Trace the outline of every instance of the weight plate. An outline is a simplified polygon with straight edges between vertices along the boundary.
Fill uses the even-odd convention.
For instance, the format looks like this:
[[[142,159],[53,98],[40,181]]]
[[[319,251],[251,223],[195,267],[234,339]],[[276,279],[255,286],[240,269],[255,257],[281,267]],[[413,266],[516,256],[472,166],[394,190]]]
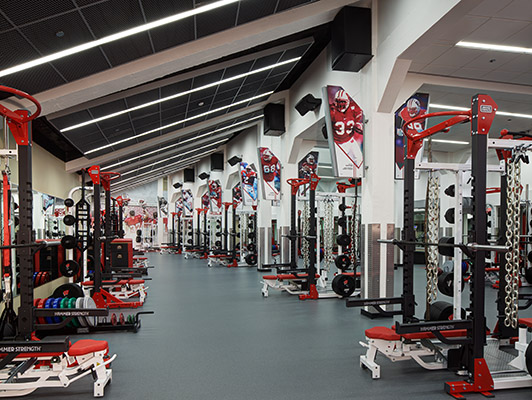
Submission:
[[[138,235],[136,236],[142,236],[142,230],[138,229],[140,230],[137,230],[136,234]]]
[[[525,274],[524,274],[526,281],[530,284],[532,284],[532,267],[530,267],[525,270]]]
[[[455,197],[455,186],[456,185],[452,184],[444,190],[444,192],[447,196],[454,197]]]
[[[332,288],[334,292],[340,296],[344,297],[348,297],[352,295],[355,290],[356,283],[354,278],[351,276],[340,274],[335,276],[332,282]]]
[[[37,307],[43,309],[46,301],[46,299],[39,299],[39,302],[37,303]],[[46,318],[40,317],[39,316],[38,321],[40,324],[44,324],[47,323],[45,319]]]
[[[455,220],[455,210],[454,208],[450,208],[445,212],[444,216],[445,220],[450,224],[454,224]]]
[[[247,247],[247,250],[251,252],[255,252],[256,250],[256,245],[253,243],[249,243]]]
[[[114,312],[111,316],[111,324],[114,326],[116,326],[118,322],[118,321],[117,317],[115,313]]]
[[[351,265],[351,261],[349,257],[347,255],[343,254],[336,257],[335,262],[335,266],[336,264],[337,268],[343,271],[347,270],[350,266]]]
[[[220,240],[218,240],[215,242],[215,246],[217,247],[221,247],[222,243]]]
[[[76,217],[73,215],[68,214],[64,216],[63,221],[66,226],[71,226],[75,225],[76,221]]]
[[[341,246],[346,246],[350,244],[351,240],[350,236],[346,234],[342,234],[337,236],[337,244]]]
[[[444,256],[453,257],[454,255],[454,247],[450,246],[438,246],[438,250],[440,254]],[[451,237],[445,236],[440,238],[438,242],[440,245],[443,244],[448,244],[446,245],[454,244],[454,237]]]
[[[448,296],[452,297],[454,294],[454,272],[443,272],[438,278],[438,283],[437,285],[440,292],[445,295]]]
[[[344,204],[340,204],[338,208],[339,208],[340,211],[345,211],[347,209],[347,205]]]
[[[53,302],[52,303],[52,308],[56,309],[59,308],[62,300],[61,298],[55,298]],[[62,321],[62,317],[53,317],[54,321],[54,323],[59,323]]]
[[[77,298],[70,298],[69,300],[68,307],[71,309],[75,309],[76,307]],[[78,317],[74,317],[71,322],[72,322],[72,326],[76,328],[81,326],[80,325],[79,320],[76,318]]]
[[[119,321],[120,325],[125,325],[125,318],[123,313],[120,313],[119,317]]]
[[[77,240],[74,236],[70,235],[66,235],[61,238],[61,245],[66,249],[74,249],[77,245]]]
[[[61,299],[60,308],[68,308],[69,299],[65,297]],[[66,327],[70,327],[72,326],[71,321],[67,323]],[[67,318],[65,317],[61,318],[63,319],[63,320]]]
[[[48,309],[51,308],[52,303],[54,299],[52,298],[47,298],[45,301],[43,309],[44,308]],[[52,317],[45,317],[45,320],[47,324],[52,324],[54,321]]]
[[[75,308],[77,309],[84,308],[84,297],[81,297],[76,299]],[[86,318],[82,316],[78,317],[78,319],[81,326],[84,327],[88,326]]]
[[[526,366],[529,374],[532,375],[532,342],[530,342],[525,353]]]
[[[90,297],[84,297],[83,308],[94,309],[98,308],[97,307],[95,301]],[[97,318],[92,316],[93,317],[89,316],[90,317],[86,317],[86,322],[89,326],[93,327],[97,325]]]
[[[450,319],[453,314],[453,304],[443,301],[436,301],[430,305],[430,321],[445,321]]]
[[[347,226],[347,219],[345,216],[343,217],[338,218],[338,225],[344,228]]]
[[[60,271],[63,276],[68,277],[72,277],[78,274],[80,270],[80,267],[78,263],[74,260],[66,260],[61,263],[61,264],[59,268]]]
[[[79,285],[71,283],[67,283],[60,286],[55,289],[53,293],[53,297],[61,297],[74,298],[83,297],[83,291],[81,287]]]
[[[66,198],[68,199],[65,199],[64,203],[66,207],[73,207],[74,205],[74,200],[70,198]]]
[[[257,255],[255,254],[248,254],[247,256],[246,254],[245,260],[248,265],[256,265],[257,261]]]

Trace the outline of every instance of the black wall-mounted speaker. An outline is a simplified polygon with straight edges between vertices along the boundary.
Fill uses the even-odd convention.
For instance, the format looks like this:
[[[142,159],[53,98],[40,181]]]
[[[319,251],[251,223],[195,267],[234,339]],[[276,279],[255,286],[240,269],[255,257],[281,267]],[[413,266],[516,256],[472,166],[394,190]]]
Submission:
[[[211,154],[211,170],[214,171],[222,171],[224,170],[223,161],[224,155],[221,153],[213,153],[215,154]]]
[[[285,107],[283,104],[279,104],[269,103],[264,108],[264,135],[273,136],[278,136],[282,135],[285,131]]]
[[[195,176],[194,169],[192,168],[186,168],[188,169],[184,169],[184,182],[192,182],[192,184],[195,180]]]
[[[332,69],[339,71],[359,72],[370,60],[373,56],[371,53],[371,8],[349,7],[346,6],[340,10],[332,22],[331,33],[331,45]]]

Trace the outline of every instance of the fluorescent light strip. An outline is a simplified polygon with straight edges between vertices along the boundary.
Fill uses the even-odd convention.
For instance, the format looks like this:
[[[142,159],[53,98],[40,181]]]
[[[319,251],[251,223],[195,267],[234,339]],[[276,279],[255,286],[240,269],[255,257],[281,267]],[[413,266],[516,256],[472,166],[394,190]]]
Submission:
[[[117,141],[88,151],[84,153],[85,155],[105,149],[143,136],[166,129],[170,127],[178,125],[213,113],[230,108],[234,106],[258,99],[264,97],[271,95],[274,91],[271,91],[246,99],[212,110],[208,111],[192,117],[186,118],[182,120],[157,128]]]
[[[471,143],[464,141],[447,140],[443,139],[442,139],[431,139],[433,143],[434,142],[439,143],[454,144],[467,145]],[[428,141],[428,139],[424,139],[424,141]]]
[[[220,128],[217,129],[198,136],[193,137],[183,141],[155,150],[148,153],[145,153],[139,156],[133,157],[128,159],[105,167],[105,169],[113,168],[117,166],[155,153],[170,149],[171,148],[182,145],[191,141],[194,141],[199,139],[210,135],[227,129],[231,129],[236,126],[244,124],[250,122],[254,120],[264,118],[260,114],[259,116],[253,117],[243,121],[236,123],[232,125]]]
[[[127,175],[138,171],[145,168],[160,164],[176,158],[181,157],[186,154],[197,152],[199,150],[196,148],[186,152],[178,154],[178,155],[168,158],[146,165],[145,165],[134,170],[128,171],[124,173],[121,174],[121,176]],[[224,138],[213,143],[209,143],[208,147],[210,147],[221,143],[227,140],[225,137]]]
[[[525,54],[532,54],[532,48],[521,47],[515,46],[502,45],[492,44],[473,42],[464,41],[460,41],[455,46],[475,49],[484,50],[488,50],[506,52]]]
[[[18,72],[84,51],[143,32],[181,20],[225,6],[240,1],[238,0],[220,0],[220,1],[183,12],[145,24],[89,42],[61,51],[24,63],[0,71],[0,77],[12,74]]]
[[[208,154],[216,151],[216,148],[215,148],[195,156],[194,156],[189,159],[181,160],[174,163],[163,166],[150,171],[145,172],[135,176],[131,177],[118,181],[111,181],[118,185],[129,180],[136,179],[147,174],[152,174],[170,167],[179,165],[183,164],[183,165],[194,162],[200,159]]]
[[[217,86],[255,74],[273,69],[277,67],[292,63],[300,60],[302,57],[298,57],[278,63],[270,65],[265,67],[215,82],[193,89],[189,90],[159,99],[117,112],[100,117],[61,129],[60,132],[66,132],[72,130],[91,124],[127,113],[167,101],[193,93]]]
[[[430,108],[445,109],[449,110],[466,111],[470,110],[469,108],[453,106],[448,105],[434,104],[430,103],[429,106]],[[520,118],[532,119],[532,114],[526,114],[507,112],[497,110],[495,115],[510,116]]]

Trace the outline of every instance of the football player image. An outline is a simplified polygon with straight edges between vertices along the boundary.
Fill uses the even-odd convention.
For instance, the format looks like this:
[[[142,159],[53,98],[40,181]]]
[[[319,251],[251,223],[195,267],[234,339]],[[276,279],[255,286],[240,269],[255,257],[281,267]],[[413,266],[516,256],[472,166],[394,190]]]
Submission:
[[[344,90],[340,88],[335,93],[330,104],[330,113],[334,144],[337,149],[336,154],[338,165],[353,164],[359,169],[363,161],[362,147],[363,141],[363,113],[359,106],[354,102]]]
[[[419,115],[424,115],[427,110],[422,108],[420,101],[416,98],[410,98],[407,102],[406,106],[403,108],[399,114],[403,121],[403,123]],[[413,131],[420,132],[424,129],[424,124],[422,120],[407,125],[407,132]]]
[[[316,157],[311,153],[309,153],[306,158],[301,165],[300,170],[299,177],[302,178],[308,178],[310,177],[312,173],[316,173],[317,166]]]
[[[213,213],[216,212],[221,212],[222,202],[221,186],[215,181],[210,181],[209,188],[209,194],[212,207],[213,206],[211,210]]]
[[[281,167],[280,162],[276,156],[266,147],[261,153],[261,159],[262,175],[265,182],[278,194],[280,190],[280,173]]]
[[[252,169],[251,165],[247,164],[241,173],[242,189],[253,201],[257,201],[257,176],[256,172]]]

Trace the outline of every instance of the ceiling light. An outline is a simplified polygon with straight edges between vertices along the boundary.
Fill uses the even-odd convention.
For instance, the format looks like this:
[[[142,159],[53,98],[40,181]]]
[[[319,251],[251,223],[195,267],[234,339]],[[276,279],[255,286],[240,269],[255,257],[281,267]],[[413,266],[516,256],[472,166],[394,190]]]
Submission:
[[[176,14],[145,24],[120,32],[89,42],[43,57],[15,66],[0,71],[0,77],[12,74],[18,72],[40,65],[81,52],[112,42],[171,23],[221,7],[237,2],[238,0],[221,0],[200,7]]]
[[[107,169],[115,167],[143,157],[175,147],[180,146],[186,143],[197,140],[201,138],[227,129],[231,129],[236,126],[250,122],[257,119],[263,118],[263,114],[240,122],[205,133],[179,142],[150,152],[149,153],[145,153],[111,165],[104,167]]]
[[[469,145],[471,143],[464,141],[449,140],[441,139],[431,139],[432,142],[440,143],[453,144],[465,145]],[[424,141],[428,141],[428,139],[424,139]]]
[[[483,50],[487,50],[507,52],[526,54],[532,54],[532,48],[513,46],[502,45],[482,43],[463,41],[461,41],[456,44],[456,46],[475,49]]]
[[[210,114],[215,113],[228,108],[264,97],[271,95],[274,91],[270,91],[265,93],[246,99],[212,110],[175,122],[166,125],[120,140],[108,144],[85,152],[84,155],[99,151],[113,146],[119,144],[130,141],[137,138],[175,126],[192,120],[197,119]]]
[[[174,99],[180,97],[184,96],[236,80],[255,74],[273,69],[277,67],[292,63],[298,61],[302,57],[298,57],[274,64],[232,77],[220,80],[203,86],[178,93],[133,107],[120,111],[89,120],[64,128],[59,131],[66,132],[72,130],[118,116],[147,107]],[[203,101],[198,103],[198,106],[205,106]]]
[[[469,108],[453,106],[448,105],[434,104],[430,103],[429,106],[430,108],[445,109],[449,110],[466,111],[470,110]],[[497,110],[495,115],[510,116],[514,117],[532,119],[532,114],[528,114],[516,113],[508,112]]]
[[[187,164],[192,163],[200,159],[207,154],[212,153],[216,151],[216,149],[212,149],[210,150],[195,156],[188,158],[190,159],[180,160],[175,162],[155,169],[148,171],[142,173],[128,178],[112,181],[110,182],[116,186],[120,186],[121,183],[134,179],[138,179],[138,178],[147,174],[153,174],[157,172],[173,166],[179,165],[183,165]],[[143,168],[138,168],[137,171]]]

